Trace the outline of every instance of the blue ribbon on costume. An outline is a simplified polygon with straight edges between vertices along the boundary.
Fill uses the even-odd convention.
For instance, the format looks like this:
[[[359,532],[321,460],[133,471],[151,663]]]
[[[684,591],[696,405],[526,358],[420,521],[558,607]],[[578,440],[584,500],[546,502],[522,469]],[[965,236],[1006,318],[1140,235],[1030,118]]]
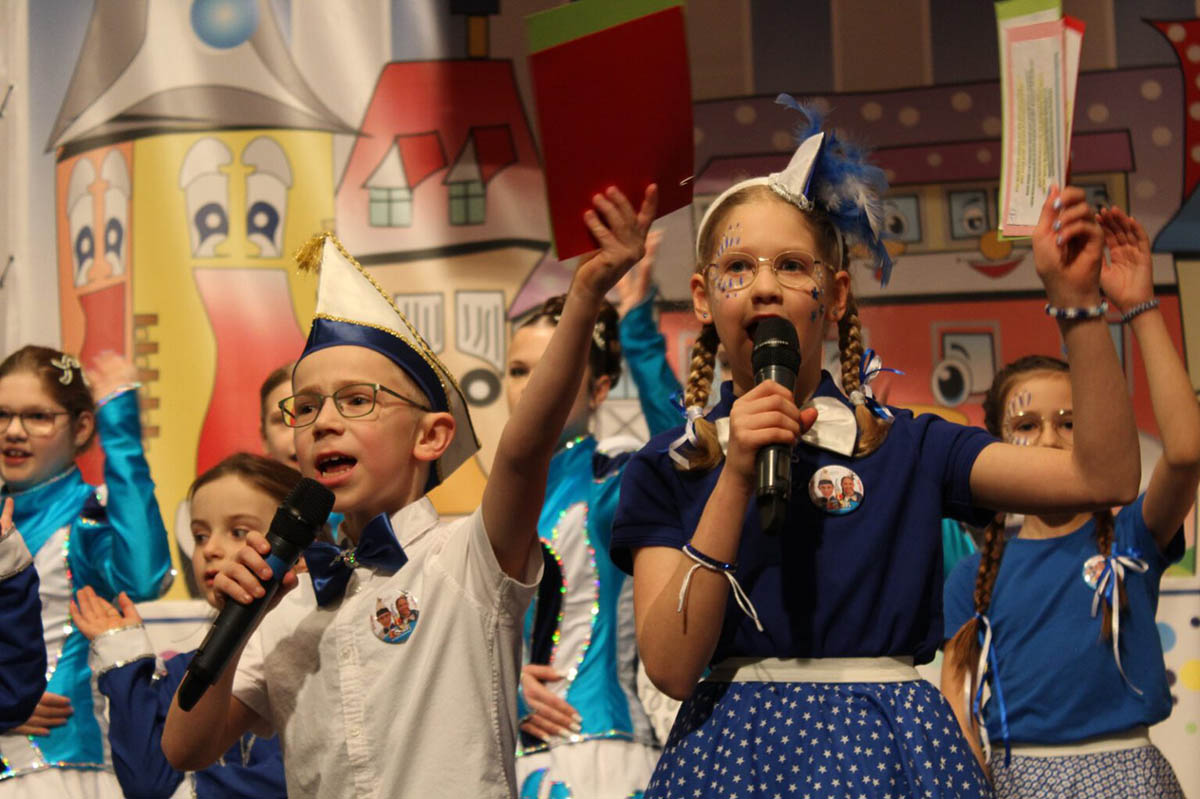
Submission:
[[[1105,565],[1097,580],[1092,602],[1091,614],[1094,619],[1098,613],[1101,597],[1106,601],[1111,609],[1112,625],[1112,645],[1114,656],[1119,672],[1126,683],[1136,694],[1143,695],[1142,691],[1130,681],[1123,668],[1119,653],[1120,593],[1126,568],[1141,573],[1147,572],[1149,566],[1141,557],[1141,551],[1135,548],[1128,548],[1122,552],[1116,552],[1114,543],[1112,551],[1104,561]]]
[[[891,421],[894,417],[890,410],[876,399],[870,384],[881,372],[888,372],[903,375],[903,371],[883,366],[881,358],[873,348],[869,348],[864,352],[859,365],[859,391],[862,396],[863,402],[873,414],[886,421]],[[851,395],[852,400],[856,398],[853,391]]]
[[[997,657],[992,642],[992,630],[990,622],[986,614],[976,612],[975,617],[983,628],[977,633],[981,649],[978,663],[975,672],[978,681],[973,698],[969,682],[964,685],[969,706],[978,726],[986,760],[990,758],[990,743],[986,724],[982,712],[990,696],[985,691],[989,675],[993,686],[999,711],[1002,737],[1005,748],[1005,767],[1011,763],[1010,733],[1007,716],[1007,708],[999,678]]]
[[[304,555],[316,595],[318,605],[323,606],[343,596],[353,570],[361,565],[393,572],[398,571],[409,559],[396,538],[387,515],[381,514],[371,520],[364,528],[356,547],[344,550],[331,543],[319,541],[306,548]]]
[[[675,391],[670,395],[668,399],[671,405],[679,412],[680,416],[686,419],[687,417],[687,411],[683,402],[683,393],[680,391]]]

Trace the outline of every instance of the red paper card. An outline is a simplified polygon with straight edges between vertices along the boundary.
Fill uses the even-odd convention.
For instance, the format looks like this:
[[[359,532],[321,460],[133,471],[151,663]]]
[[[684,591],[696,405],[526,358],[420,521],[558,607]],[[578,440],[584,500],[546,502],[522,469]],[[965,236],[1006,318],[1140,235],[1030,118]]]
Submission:
[[[646,186],[652,182],[659,184],[659,216],[690,204],[694,154],[690,82],[682,8],[674,7],[540,51],[529,58],[538,113],[550,211],[558,258],[563,260],[597,248],[581,216],[592,206],[591,198],[613,184],[621,189],[637,208]]]

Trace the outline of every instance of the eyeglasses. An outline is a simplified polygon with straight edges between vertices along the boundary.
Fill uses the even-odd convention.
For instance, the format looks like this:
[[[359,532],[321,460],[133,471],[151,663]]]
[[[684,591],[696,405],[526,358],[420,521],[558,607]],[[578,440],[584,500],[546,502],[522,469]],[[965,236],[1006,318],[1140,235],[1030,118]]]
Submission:
[[[1061,409],[1051,412],[1046,418],[1036,411],[1024,411],[1008,417],[1004,424],[1004,438],[1010,443],[1023,446],[1034,445],[1043,440],[1048,427],[1053,428],[1058,439],[1065,443],[1073,443],[1073,411],[1069,409]]]
[[[279,406],[283,414],[283,422],[290,428],[301,428],[313,424],[316,420],[327,398],[333,399],[335,407],[344,418],[351,419],[363,417],[371,413],[375,409],[378,393],[383,392],[397,398],[406,404],[425,412],[431,412],[431,408],[408,398],[380,384],[363,383],[344,386],[332,394],[308,393],[297,394],[279,401]]]
[[[55,431],[57,417],[72,415],[67,411],[58,411],[40,410],[20,412],[15,412],[8,409],[0,409],[0,432],[8,431],[14,417],[20,420],[20,424],[28,436],[44,437],[50,435]]]
[[[710,279],[714,281],[716,290],[728,294],[735,294],[749,287],[754,281],[764,264],[769,265],[777,282],[783,287],[793,289],[804,289],[815,288],[816,274],[820,265],[829,265],[804,251],[785,251],[772,258],[760,257],[737,251],[727,251],[707,266],[706,271]]]

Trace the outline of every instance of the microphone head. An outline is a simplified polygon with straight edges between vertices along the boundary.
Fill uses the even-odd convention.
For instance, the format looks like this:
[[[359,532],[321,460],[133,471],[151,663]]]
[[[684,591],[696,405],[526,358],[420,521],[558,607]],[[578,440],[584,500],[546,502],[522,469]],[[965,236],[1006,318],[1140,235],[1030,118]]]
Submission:
[[[324,524],[332,510],[335,500],[335,496],[333,492],[312,478],[303,477],[284,500],[283,505],[292,508],[299,517],[307,524],[315,528],[319,527]]]
[[[799,342],[795,326],[788,320],[781,317],[769,317],[758,322],[754,334],[754,344],[752,352],[752,367],[755,373],[770,366],[781,366],[797,373],[800,363]]]

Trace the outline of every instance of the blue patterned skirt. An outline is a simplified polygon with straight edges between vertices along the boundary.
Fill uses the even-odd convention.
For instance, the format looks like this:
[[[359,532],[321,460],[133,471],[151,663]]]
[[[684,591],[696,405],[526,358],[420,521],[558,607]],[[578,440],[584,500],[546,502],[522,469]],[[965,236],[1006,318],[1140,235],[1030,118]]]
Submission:
[[[995,751],[990,761],[998,799],[1050,799],[1060,797],[1087,797],[1091,799],[1184,799],[1184,794],[1169,762],[1154,745],[1128,749],[1075,755],[1043,756],[1012,755],[1009,767],[1004,767],[1004,750]]]
[[[702,682],[681,708],[661,758],[645,794],[648,799],[692,799],[715,796],[730,799],[840,798],[896,799],[916,797],[968,799],[993,796],[985,776],[971,752],[950,707],[938,690],[925,680],[882,683],[740,682]]]

